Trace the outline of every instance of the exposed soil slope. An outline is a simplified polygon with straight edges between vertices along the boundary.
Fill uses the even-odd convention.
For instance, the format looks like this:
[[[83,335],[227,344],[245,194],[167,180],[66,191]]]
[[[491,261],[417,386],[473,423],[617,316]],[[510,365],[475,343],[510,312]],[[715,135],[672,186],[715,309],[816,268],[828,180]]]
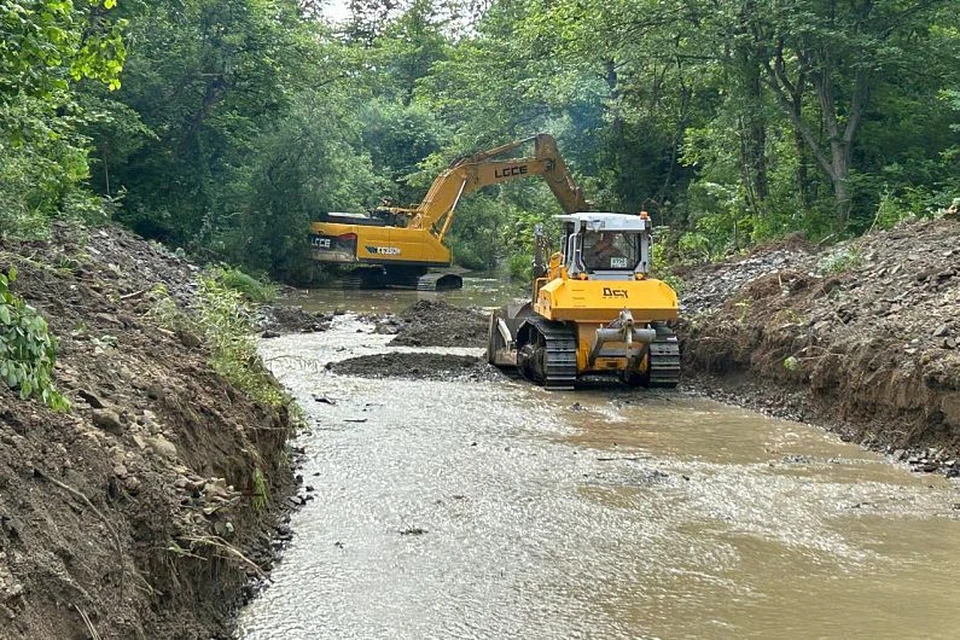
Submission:
[[[744,259],[685,272],[687,308],[682,327],[684,372],[720,394],[741,404],[758,404],[792,417],[834,424],[847,436],[887,450],[923,450],[911,459],[926,471],[945,465],[949,473],[960,472],[954,460],[960,451],[960,221],[945,219],[904,224],[892,231],[872,234],[820,253],[798,242],[761,249]]]
[[[291,477],[285,443],[291,421],[286,414],[250,401],[210,368],[207,353],[196,336],[163,330],[150,320],[149,291],[159,282],[182,306],[190,303],[196,269],[161,247],[114,228],[86,231],[58,228],[54,242],[0,247],[0,270],[15,264],[20,274],[13,288],[46,317],[62,343],[55,378],[74,406],[68,413],[54,413],[34,402],[24,402],[0,384],[0,638],[90,638],[86,616],[102,638],[221,638],[250,574],[259,570],[238,554],[262,564],[270,547],[274,520],[268,510],[254,508],[255,470],[261,470],[271,494],[277,495]]]

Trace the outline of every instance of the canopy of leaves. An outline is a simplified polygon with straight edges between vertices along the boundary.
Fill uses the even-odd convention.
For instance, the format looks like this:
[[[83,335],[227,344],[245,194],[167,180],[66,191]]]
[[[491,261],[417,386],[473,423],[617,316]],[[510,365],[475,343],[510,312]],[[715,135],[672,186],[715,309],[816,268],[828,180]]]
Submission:
[[[596,208],[631,211],[648,208],[658,224],[671,225],[678,249],[705,258],[795,230],[835,239],[912,215],[930,215],[960,192],[960,0],[778,0],[766,3],[749,0],[365,0],[348,2],[349,19],[336,25],[327,21],[323,2],[288,0],[146,0],[0,1],[0,127],[0,234],[38,234],[51,215],[113,216],[141,233],[185,247],[201,257],[230,260],[292,281],[311,277],[306,238],[308,222],[325,211],[368,209],[386,197],[401,205],[417,204],[436,175],[454,158],[542,131],[551,132]],[[458,260],[475,269],[527,260],[529,227],[560,211],[548,190],[534,180],[481,191],[464,200],[449,237]]]

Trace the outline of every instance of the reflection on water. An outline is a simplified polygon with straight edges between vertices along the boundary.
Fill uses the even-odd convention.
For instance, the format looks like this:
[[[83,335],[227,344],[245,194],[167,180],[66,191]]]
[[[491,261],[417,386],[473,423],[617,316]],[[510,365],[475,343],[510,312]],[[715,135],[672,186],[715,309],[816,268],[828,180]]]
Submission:
[[[960,501],[956,488],[943,478],[916,475],[809,426],[777,420],[676,393],[596,389],[574,393],[548,392],[518,381],[489,382],[377,380],[333,376],[322,367],[327,361],[382,351],[388,337],[356,332],[361,326],[348,316],[327,333],[265,341],[262,353],[307,409],[314,430],[303,438],[309,457],[302,473],[318,497],[294,517],[295,541],[273,575],[275,583],[241,613],[240,639],[389,638],[955,638],[959,627],[960,527],[952,507]],[[314,402],[310,394],[322,392],[338,400],[335,406]]]

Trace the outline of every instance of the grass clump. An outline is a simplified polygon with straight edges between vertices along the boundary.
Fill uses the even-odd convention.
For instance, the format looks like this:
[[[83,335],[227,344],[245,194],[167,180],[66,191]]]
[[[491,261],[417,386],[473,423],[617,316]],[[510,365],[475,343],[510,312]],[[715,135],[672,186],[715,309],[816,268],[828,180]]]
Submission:
[[[831,253],[820,260],[817,266],[819,272],[826,275],[835,275],[862,266],[864,262],[863,257],[859,248],[854,246],[847,246]]]
[[[264,511],[269,503],[269,492],[267,487],[266,478],[262,470],[258,467],[254,470],[253,477],[253,505],[257,511]]]
[[[258,401],[277,408],[291,404],[290,398],[277,383],[267,369],[257,351],[254,335],[256,329],[253,314],[240,291],[226,286],[215,277],[205,276],[199,280],[197,317],[198,328],[212,351],[211,366],[235,386]]]
[[[228,267],[220,267],[211,271],[212,277],[224,287],[241,293],[247,301],[255,303],[263,303],[270,302],[276,299],[277,295],[276,287],[269,283],[259,280],[239,269]]]
[[[291,398],[270,374],[257,351],[254,314],[245,295],[241,292],[222,283],[216,271],[201,276],[194,304],[189,314],[183,312],[163,285],[157,285],[150,291],[152,306],[149,316],[162,326],[173,331],[191,333],[199,337],[211,351],[210,366],[237,388],[256,401],[277,408],[295,406]]]

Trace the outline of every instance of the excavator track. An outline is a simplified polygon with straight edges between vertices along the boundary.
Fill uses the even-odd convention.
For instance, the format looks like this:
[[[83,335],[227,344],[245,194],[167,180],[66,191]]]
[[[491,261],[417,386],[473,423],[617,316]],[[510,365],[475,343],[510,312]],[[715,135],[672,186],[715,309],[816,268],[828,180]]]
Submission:
[[[674,388],[678,385],[680,378],[680,356],[678,340],[675,333],[664,324],[658,323],[654,326],[658,336],[649,346],[649,381],[648,386],[652,388]]]
[[[522,374],[528,379],[549,389],[562,390],[574,389],[577,378],[577,337],[574,329],[565,324],[538,319],[527,321],[536,335],[536,339],[529,342],[518,352],[518,365]]]

